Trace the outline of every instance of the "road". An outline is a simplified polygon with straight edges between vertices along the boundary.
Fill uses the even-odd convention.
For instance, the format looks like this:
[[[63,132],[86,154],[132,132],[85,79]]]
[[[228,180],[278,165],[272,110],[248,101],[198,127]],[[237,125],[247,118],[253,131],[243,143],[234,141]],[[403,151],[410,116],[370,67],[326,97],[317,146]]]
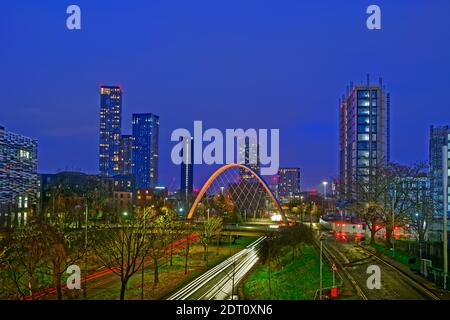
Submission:
[[[387,262],[379,258],[369,251],[358,245],[341,240],[338,240],[333,237],[328,237],[324,242],[324,246],[336,259],[341,268],[347,276],[360,297],[365,300],[435,300],[439,299],[434,293],[426,289],[419,283],[398,270]],[[367,273],[367,268],[371,265],[375,265],[379,267],[381,272],[381,289],[369,289],[367,286],[367,279],[371,275]]]
[[[245,275],[258,261],[262,243],[266,237],[260,237],[254,242],[239,252],[203,274],[191,282],[167,299],[170,300],[225,300],[231,298],[233,289],[242,279]]]

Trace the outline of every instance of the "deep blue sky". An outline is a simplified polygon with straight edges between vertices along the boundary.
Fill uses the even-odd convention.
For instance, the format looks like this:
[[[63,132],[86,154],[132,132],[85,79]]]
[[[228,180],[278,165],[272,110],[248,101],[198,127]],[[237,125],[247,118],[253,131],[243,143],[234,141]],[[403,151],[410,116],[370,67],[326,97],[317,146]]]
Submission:
[[[169,184],[173,178],[179,180],[179,169],[170,162],[170,134],[175,128],[184,127],[191,129],[194,120],[203,120],[205,127],[230,128],[280,128],[281,165],[302,167],[304,188],[316,188],[322,179],[337,175],[338,161],[338,100],[351,80],[360,83],[369,72],[375,81],[381,75],[392,97],[392,157],[394,161],[409,163],[428,160],[428,131],[431,124],[450,124],[450,100],[446,97],[450,91],[450,0],[343,1],[329,0],[304,1],[298,0],[267,1],[257,0],[162,0],[104,1],[78,0],[66,1],[3,0],[0,10],[0,124],[11,130],[39,139],[39,172],[53,172],[59,169],[79,169],[93,173],[98,171],[99,84],[121,84],[124,90],[124,133],[131,131],[131,112],[153,112],[161,116],[160,147],[160,178],[162,184]],[[69,4],[78,4],[82,11],[82,31],[70,31],[65,28],[66,9]],[[371,4],[379,4],[382,10],[382,31],[369,31],[366,27],[366,7]],[[197,168],[196,182],[197,187],[205,179],[211,168]]]

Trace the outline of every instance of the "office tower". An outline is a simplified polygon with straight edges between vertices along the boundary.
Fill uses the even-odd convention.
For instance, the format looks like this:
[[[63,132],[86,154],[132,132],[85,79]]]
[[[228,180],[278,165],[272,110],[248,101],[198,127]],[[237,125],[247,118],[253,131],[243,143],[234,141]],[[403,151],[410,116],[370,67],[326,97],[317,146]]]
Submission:
[[[366,85],[350,86],[346,94],[340,102],[340,146],[339,150],[340,166],[340,195],[342,199],[354,199],[356,190],[356,183],[369,183],[371,178],[375,173],[376,166],[389,161],[389,129],[390,123],[389,119],[390,101],[390,97],[386,93],[381,78],[378,85],[371,84],[368,77]]]
[[[277,190],[280,201],[285,203],[291,200],[296,199],[300,197],[300,168],[278,168],[278,183]]]
[[[119,163],[119,173],[122,175],[130,175],[132,171],[132,165],[131,161],[132,155],[132,147],[133,139],[132,135],[122,135],[120,140]]]
[[[159,116],[149,113],[142,114],[132,114],[132,133],[133,137],[132,156],[132,171],[136,179],[136,186],[138,189],[143,188],[152,188],[157,185],[158,177],[158,154],[159,120]]]
[[[188,201],[189,197],[193,192],[193,170],[194,148],[194,141],[193,137],[185,137],[187,138],[182,138],[183,142],[182,156],[183,160],[181,164],[180,193],[183,201]]]
[[[20,225],[26,222],[29,215],[33,213],[38,192],[37,159],[37,140],[18,134],[6,131],[5,128],[0,126],[0,224],[0,228],[9,227],[13,225]]]
[[[444,189],[443,191],[443,160],[442,147],[448,144],[450,132],[450,126],[430,126],[429,157],[429,166],[431,182],[431,192],[435,203],[437,215],[443,216]]]
[[[120,87],[116,86],[100,86],[100,131],[99,154],[99,170],[101,175],[111,177],[119,173],[120,144],[121,132],[122,95],[122,91]]]
[[[259,145],[254,142],[250,142],[250,139],[246,139],[244,144],[241,146],[239,151],[240,155],[240,159],[243,159],[243,164],[245,165],[259,175],[260,173]],[[255,180],[252,176],[247,170],[240,168],[239,171],[240,178],[244,180]]]

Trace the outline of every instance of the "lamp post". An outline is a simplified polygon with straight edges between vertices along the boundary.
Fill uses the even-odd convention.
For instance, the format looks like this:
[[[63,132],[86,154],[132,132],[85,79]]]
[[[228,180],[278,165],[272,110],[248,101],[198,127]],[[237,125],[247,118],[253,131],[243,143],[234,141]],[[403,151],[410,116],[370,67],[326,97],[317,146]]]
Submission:
[[[145,254],[143,254],[142,259],[141,279],[141,300],[144,300],[144,278],[145,260]],[[145,237],[146,229],[146,219],[148,211],[144,211],[143,220],[143,233],[144,233],[143,237]],[[152,205],[152,210],[153,212],[154,205]],[[145,240],[144,238],[143,241]]]
[[[324,198],[325,200],[327,196],[326,192],[327,190],[327,186],[328,182],[327,181],[323,181],[322,183],[324,188]]]
[[[448,267],[448,242],[447,236],[448,238],[447,232],[448,224],[447,226],[448,204],[448,175],[449,169],[448,164],[449,160],[448,153],[448,146],[444,145],[442,148],[443,158],[443,187],[444,193],[443,197],[444,201],[443,224],[443,256],[444,262],[443,260],[444,283],[444,289],[448,288],[447,287]]]
[[[319,239],[320,241],[320,287],[319,291],[320,291],[319,299],[322,300],[323,281],[323,241],[324,239],[322,234]]]
[[[327,186],[328,182],[327,181],[323,181],[322,183],[324,188],[324,193],[323,208],[324,214],[326,214],[326,209],[325,207],[327,195],[326,193],[327,189]]]
[[[392,220],[393,226],[392,235],[393,239],[392,242],[393,256],[395,259],[395,207],[396,193],[396,189],[394,189],[394,195],[392,201]]]

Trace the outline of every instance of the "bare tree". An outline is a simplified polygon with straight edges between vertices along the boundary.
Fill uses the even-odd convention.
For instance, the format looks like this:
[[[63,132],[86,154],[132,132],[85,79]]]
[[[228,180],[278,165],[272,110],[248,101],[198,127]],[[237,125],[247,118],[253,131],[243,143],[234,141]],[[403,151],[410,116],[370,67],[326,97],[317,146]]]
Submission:
[[[153,262],[154,275],[154,279],[153,284],[155,288],[159,284],[159,261],[167,254],[170,249],[168,246],[171,235],[171,231],[170,230],[172,222],[174,218],[172,212],[167,211],[167,212],[160,215],[156,214],[149,216],[151,217],[147,220],[148,240],[148,254],[151,258]]]
[[[71,231],[67,232],[63,229],[62,229],[43,221],[40,226],[45,237],[42,239],[45,246],[46,256],[50,269],[50,273],[52,277],[58,300],[63,299],[61,279],[68,267],[81,259],[85,253],[84,248],[84,237],[82,232],[78,231]]]
[[[380,230],[380,225],[384,226],[386,231],[385,244],[387,248],[391,247],[391,239],[395,228],[395,224],[403,224],[407,223],[410,212],[414,205],[414,201],[412,199],[413,189],[421,175],[424,165],[419,165],[409,166],[392,163],[385,164],[383,163],[378,165],[368,180],[359,179],[355,179],[355,188],[353,196],[354,201],[350,206],[365,222],[371,233],[371,243],[374,243],[375,236],[376,232]]]
[[[36,290],[46,288],[47,284],[43,283],[41,277],[46,266],[46,255],[47,253],[44,241],[45,235],[40,227],[38,222],[34,220],[30,220],[26,225],[18,227],[8,234],[4,240],[6,250],[2,260],[2,269],[7,272],[7,277],[6,282],[12,286],[11,291],[14,296],[24,299],[28,297],[33,298],[33,294]]]
[[[431,222],[432,222],[435,210],[435,204],[433,199],[430,194],[424,194],[424,191],[419,189],[413,193],[413,198],[414,204],[412,210],[410,210],[409,218],[409,222],[413,230],[417,233],[419,242],[423,242],[428,229]]]
[[[223,221],[221,217],[216,215],[209,218],[205,221],[202,223],[200,233],[200,241],[202,244],[204,248],[204,260],[206,264],[207,268],[208,266],[208,248],[212,238],[218,234],[219,230],[221,230],[223,225]]]
[[[96,255],[103,264],[106,267],[119,276],[121,281],[120,300],[124,300],[127,286],[129,280],[136,272],[140,270],[143,261],[140,257],[145,256],[147,250],[147,244],[145,232],[145,226],[144,219],[135,217],[128,219],[124,219],[118,224],[112,224],[106,225],[93,234],[95,243],[94,248]]]

